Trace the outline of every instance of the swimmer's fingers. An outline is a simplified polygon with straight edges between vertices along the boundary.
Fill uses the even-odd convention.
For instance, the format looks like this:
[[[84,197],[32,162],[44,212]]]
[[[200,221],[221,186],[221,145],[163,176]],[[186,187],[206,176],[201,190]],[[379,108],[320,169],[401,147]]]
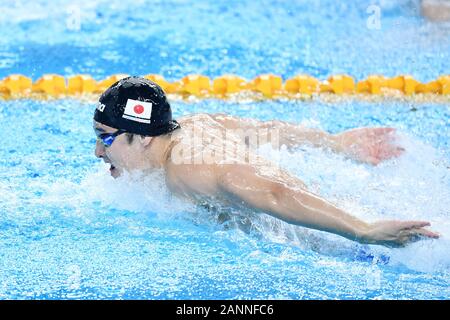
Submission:
[[[402,155],[405,149],[396,143],[394,134],[397,130],[395,128],[387,127],[378,127],[374,128],[361,128],[348,131],[341,134],[341,143],[347,155],[356,160],[376,166],[382,161]]]
[[[421,240],[430,239],[438,239],[440,235],[436,233],[425,229],[412,229],[405,231],[401,232],[401,235],[400,235],[396,244],[391,246],[392,247],[403,247],[410,243],[416,242]]]
[[[406,149],[397,144],[390,134],[396,130],[393,128],[377,128],[375,133],[375,137],[371,141],[364,145],[365,152],[368,156],[366,163],[367,162],[373,165],[377,165],[382,161],[401,156]]]
[[[390,131],[384,134],[380,144],[381,145],[381,149],[389,154],[394,155],[398,155],[402,154],[405,150],[399,143],[395,138],[395,136],[391,133],[395,132],[395,128],[394,131]]]
[[[430,223],[426,221],[408,221],[388,220],[386,221],[379,221],[371,224],[369,230],[365,236],[364,240],[368,240],[368,243],[375,243],[382,244],[389,247],[402,247],[409,243],[426,238],[430,238],[435,239],[439,238],[439,234],[423,228],[430,225]]]
[[[374,128],[374,133],[379,134],[377,135],[391,134],[396,132],[396,129],[391,127],[381,127],[379,128]]]
[[[388,159],[393,157],[397,157],[401,156],[404,152],[405,150],[404,148],[389,144],[390,143],[385,143],[381,145],[379,149],[380,150],[379,153],[378,157],[381,159]]]
[[[400,238],[402,243],[416,242],[425,238],[433,239],[437,239],[441,236],[439,234],[430,230],[425,229],[426,226],[430,226],[430,223],[425,221],[409,221],[401,223],[402,227]]]
[[[408,230],[409,229],[416,229],[426,227],[432,225],[427,221],[419,221],[413,220],[415,221],[399,221],[398,223],[399,228]]]
[[[389,146],[385,147],[378,148],[382,151],[377,152],[379,153],[375,155],[370,155],[366,157],[365,162],[366,162],[375,166],[379,164],[381,162],[392,158],[396,158],[402,155],[403,154],[405,149],[401,148],[393,148]]]
[[[374,141],[383,142],[394,142],[396,139],[396,129],[394,128],[374,128],[372,131],[368,132],[368,136]]]
[[[375,166],[379,164],[382,160],[379,158],[371,156],[369,156],[368,158],[367,156],[366,162]]]
[[[394,147],[396,148],[392,151],[392,155],[395,157],[397,157],[401,155],[405,152],[405,148],[401,147]]]
[[[436,239],[437,239],[441,236],[438,233],[422,228],[418,229],[412,229],[410,230],[411,236],[418,237],[419,239],[422,237]]]

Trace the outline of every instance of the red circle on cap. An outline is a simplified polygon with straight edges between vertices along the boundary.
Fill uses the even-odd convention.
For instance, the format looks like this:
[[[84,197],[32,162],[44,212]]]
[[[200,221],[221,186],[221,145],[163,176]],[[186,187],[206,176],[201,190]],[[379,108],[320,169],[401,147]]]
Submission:
[[[134,111],[136,114],[140,114],[144,112],[144,107],[141,105],[135,105],[134,107]]]

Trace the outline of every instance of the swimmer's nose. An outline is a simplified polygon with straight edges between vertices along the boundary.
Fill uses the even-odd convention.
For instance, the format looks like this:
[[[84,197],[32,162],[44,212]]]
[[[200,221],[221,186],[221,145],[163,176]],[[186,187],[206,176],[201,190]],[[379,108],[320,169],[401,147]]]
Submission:
[[[104,156],[105,152],[105,148],[102,143],[100,143],[97,139],[96,143],[95,152],[95,156],[98,158],[102,158]]]

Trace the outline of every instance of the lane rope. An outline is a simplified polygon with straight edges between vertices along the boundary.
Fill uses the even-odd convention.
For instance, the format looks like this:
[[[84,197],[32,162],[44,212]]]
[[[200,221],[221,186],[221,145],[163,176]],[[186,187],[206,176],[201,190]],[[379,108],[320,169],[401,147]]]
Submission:
[[[450,97],[450,75],[443,75],[434,80],[423,84],[407,74],[390,78],[380,75],[372,75],[358,82],[349,75],[333,75],[323,81],[308,75],[298,75],[285,81],[278,75],[270,74],[260,75],[249,81],[241,77],[233,75],[225,75],[212,79],[202,75],[188,75],[175,82],[169,82],[163,76],[154,74],[144,76],[160,85],[167,94],[185,97],[194,96],[198,98],[216,98],[225,99],[244,92],[252,93],[255,98],[268,99],[286,98],[291,99],[306,98],[324,94],[339,95],[365,95],[389,97],[401,95],[405,97],[410,97],[420,95],[431,96],[443,96]],[[78,75],[67,77],[55,74],[45,74],[34,82],[28,77],[18,74],[12,74],[0,80],[0,98],[5,100],[23,98],[40,99],[70,97],[79,97],[85,95],[97,95],[101,93],[115,82],[127,76],[123,74],[116,74],[99,81],[94,80],[91,75]]]

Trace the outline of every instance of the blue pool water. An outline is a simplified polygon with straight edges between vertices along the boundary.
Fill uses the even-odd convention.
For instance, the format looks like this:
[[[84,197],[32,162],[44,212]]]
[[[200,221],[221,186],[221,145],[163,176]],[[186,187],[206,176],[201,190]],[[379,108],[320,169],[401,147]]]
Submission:
[[[359,164],[323,150],[305,147],[293,152],[261,150],[267,157],[279,159],[284,167],[300,178],[315,191],[358,217],[371,221],[386,218],[429,220],[442,239],[418,242],[405,248],[395,249],[357,244],[333,235],[290,226],[266,215],[255,214],[250,228],[239,227],[240,213],[234,212],[236,224],[220,225],[214,217],[218,214],[182,201],[169,194],[159,171],[144,179],[128,176],[115,180],[109,176],[108,168],[93,157],[94,137],[92,126],[93,103],[65,99],[48,101],[17,100],[0,102],[0,299],[88,299],[103,298],[126,299],[335,299],[448,299],[450,295],[450,147],[449,104],[400,101],[363,102],[349,99],[334,103],[318,99],[311,101],[228,102],[214,100],[172,101],[175,117],[196,112],[224,112],[263,120],[276,119],[287,120],[336,132],[362,126],[392,126],[398,128],[406,153],[401,157],[375,167]],[[37,79],[41,74],[54,72],[65,75],[88,72],[98,79],[117,72],[133,74],[159,73],[173,80],[190,73],[202,73],[213,77],[225,73],[235,73],[249,78],[268,71],[287,77],[300,73],[309,73],[322,79],[331,74],[344,72],[360,78],[372,73],[391,75],[410,72],[419,80],[427,81],[449,72],[450,27],[445,24],[431,24],[419,18],[416,1],[382,1],[381,30],[371,30],[366,27],[368,1],[343,2],[275,1],[259,3],[248,1],[161,1],[124,3],[120,1],[80,1],[81,23],[79,31],[67,26],[70,1],[44,2],[0,1],[0,77],[13,73],[22,73]]]

